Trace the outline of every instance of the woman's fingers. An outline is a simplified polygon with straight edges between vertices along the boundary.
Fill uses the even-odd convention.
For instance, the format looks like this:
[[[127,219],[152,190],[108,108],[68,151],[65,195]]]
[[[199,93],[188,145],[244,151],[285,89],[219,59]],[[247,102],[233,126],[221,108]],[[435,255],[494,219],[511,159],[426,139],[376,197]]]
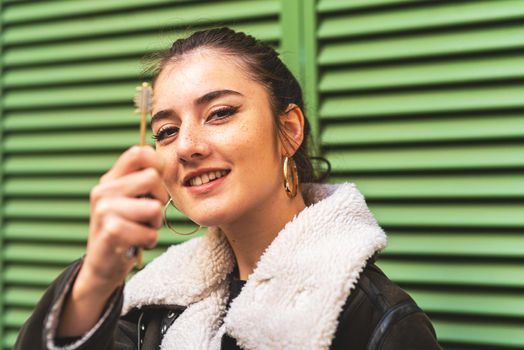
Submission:
[[[94,187],[91,192],[91,200],[94,205],[100,198],[112,197],[138,197],[142,195],[148,194],[164,203],[168,200],[169,196],[163,184],[161,176],[155,168],[146,168],[123,176],[112,181],[107,181],[99,184]]]
[[[158,234],[156,229],[147,226],[141,225],[117,215],[108,215],[105,220],[98,234],[99,235],[98,239],[103,245],[105,247],[112,250],[110,253],[121,254],[122,250],[127,251],[128,248],[132,246],[137,246],[151,248],[156,244]]]
[[[116,216],[135,223],[149,226],[155,229],[162,227],[163,204],[159,201],[155,199],[141,198],[136,198],[116,197],[114,198],[108,197],[99,200],[91,215],[97,225],[102,231],[104,226]]]
[[[124,152],[109,171],[100,178],[100,183],[108,182],[145,168],[153,168],[157,170],[160,175],[163,171],[163,165],[162,163],[151,146],[133,146]]]
[[[135,263],[135,259],[127,255],[127,252],[130,247],[140,247],[153,248],[156,244],[158,234],[156,229],[128,220],[122,216],[111,213],[104,216],[97,226],[96,232],[92,232],[88,240],[86,258],[83,266],[90,271],[91,276],[96,276],[96,280],[103,280],[109,290],[113,290],[115,286],[120,285]]]

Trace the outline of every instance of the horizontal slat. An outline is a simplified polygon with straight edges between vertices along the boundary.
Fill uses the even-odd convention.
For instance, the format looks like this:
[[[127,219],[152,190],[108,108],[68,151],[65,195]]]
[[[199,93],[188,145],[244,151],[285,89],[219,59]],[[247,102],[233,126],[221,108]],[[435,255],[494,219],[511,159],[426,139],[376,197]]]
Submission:
[[[16,265],[10,264],[8,265],[4,265],[3,271],[4,277],[4,282],[7,287],[12,284],[43,287],[47,287],[63,270],[63,267],[34,266]]]
[[[31,310],[26,308],[23,309],[19,308],[8,308],[2,316],[3,322],[3,327],[21,327],[23,324],[31,314]]]
[[[417,303],[425,312],[434,313],[461,314],[470,316],[520,317],[524,317],[524,297],[521,293],[469,290],[428,290],[407,288],[406,291],[414,298]]]
[[[36,240],[45,240],[54,244],[61,243],[80,243],[85,244],[89,230],[88,222],[76,222],[24,220],[8,220],[3,227],[5,239],[12,242],[30,242]],[[159,230],[158,245],[166,245],[180,243],[193,237],[201,235],[207,231],[204,227],[197,235],[185,236],[176,235],[164,227]],[[191,232],[195,228],[195,224],[186,221],[173,223],[173,225],[179,232]],[[172,217],[176,214],[169,210],[169,217]]]
[[[74,197],[83,196],[87,197],[92,188],[99,182],[99,177],[75,177],[71,178],[58,176],[49,178],[35,177],[16,177],[6,178],[3,179],[4,185],[4,195],[11,197],[15,196],[19,197],[29,196],[33,197],[42,196],[70,196]]]
[[[317,10],[319,13],[332,12],[337,12],[345,10],[351,10],[360,9],[385,5],[403,4],[404,3],[416,2],[419,0],[354,0],[350,1],[330,0],[319,0],[317,6]]]
[[[488,109],[511,109],[524,107],[524,87],[520,85],[501,85],[494,87],[477,87],[443,90],[417,91],[386,93],[378,93],[374,94],[327,97],[320,107],[320,118],[334,118],[338,119],[374,116],[406,115],[419,115],[423,113],[478,111],[484,111]]]
[[[377,204],[371,203],[370,207],[380,223],[386,226],[392,226],[415,227],[419,226],[428,227],[486,227],[517,228],[522,229],[524,226],[524,202],[518,203],[488,203],[476,201],[465,203],[411,203],[407,204],[403,203],[383,203]]]
[[[6,306],[17,306],[34,307],[43,295],[45,289],[41,288],[20,287],[16,287],[12,286],[4,289],[3,292],[3,298]]]
[[[146,5],[143,0],[114,0],[109,2],[101,1],[91,1],[82,0],[73,2],[66,1],[62,2],[34,2],[26,3],[22,2],[16,3],[8,3],[4,6],[2,20],[4,24],[13,24],[13,23],[55,18],[70,16],[87,15],[110,11],[122,11],[134,8],[138,8],[146,6],[157,5],[165,3],[172,3],[172,0],[148,0]]]
[[[14,68],[3,72],[4,84],[3,82],[4,89],[19,87],[36,86],[54,84],[63,84],[84,82],[105,81],[124,79],[135,80],[146,66],[141,64],[137,58],[132,59],[122,59],[100,62],[90,62],[71,64],[65,64],[54,66],[34,67]]]
[[[456,59],[435,61],[425,61],[406,64],[385,65],[366,67],[361,67],[353,69],[329,69],[320,77],[319,86],[319,92],[332,92],[353,91],[375,89],[392,89],[402,87],[426,86],[448,84],[459,84],[489,81],[498,81],[506,79],[516,79],[524,77],[524,55],[506,55],[502,57],[484,57],[465,59]]]
[[[408,233],[391,233],[388,229],[388,245],[384,253],[385,255],[398,256],[420,255],[437,256],[451,256],[464,257],[468,256],[481,257],[495,257],[524,258],[524,234],[520,233],[508,234],[493,232],[489,234],[467,233],[430,233],[426,232]]]
[[[139,119],[138,115],[133,113],[133,107],[130,100],[128,106],[118,106],[96,107],[98,106],[75,108],[68,108],[64,110],[39,110],[37,113],[24,111],[12,111],[4,114],[4,132],[22,130],[26,131],[31,130],[49,130],[47,129],[74,131],[71,129],[88,128],[99,128],[117,126],[139,126]]]
[[[524,332],[522,332],[523,326],[521,322],[503,322],[499,320],[495,321],[483,321],[469,320],[464,321],[458,320],[448,320],[432,319],[440,341],[449,342],[461,342],[472,344],[476,344],[480,346],[485,345],[504,346],[515,347],[521,349],[524,345]]]
[[[321,135],[321,143],[326,146],[345,145],[376,144],[385,144],[415,142],[433,142],[479,140],[502,140],[524,136],[524,113],[507,115],[501,114],[493,114],[488,116],[464,117],[428,118],[421,117],[416,119],[377,121],[371,120],[331,124],[325,125]]]
[[[20,47],[5,48],[3,53],[4,65],[4,69],[8,69],[12,66],[35,64],[39,65],[66,62],[85,61],[98,59],[102,59],[124,57],[132,55],[137,57],[151,51],[162,50],[169,48],[173,40],[182,36],[184,33],[174,33],[169,38],[165,36],[161,36],[155,33],[149,33],[147,34],[137,34],[132,36],[122,37],[117,40],[113,37],[88,39],[76,43],[64,42],[42,44]]]
[[[87,200],[68,200],[64,199],[60,200],[49,200],[17,199],[6,200],[4,203],[4,218],[28,218],[72,219],[87,219],[89,216],[89,204]]]
[[[348,177],[334,176],[329,180],[334,183],[349,182],[355,182],[367,200],[394,199],[399,199],[464,198],[524,198],[524,175],[511,173],[503,174],[484,171],[482,173],[473,175],[461,174],[452,175],[442,174],[414,175],[416,174],[389,176],[352,176]]]
[[[173,7],[151,8],[138,11],[113,13],[105,15],[90,16],[82,19],[77,18],[42,22],[7,27],[3,35],[4,45],[34,43],[51,40],[62,40],[83,37],[89,37],[159,29],[178,27],[185,27],[196,23],[200,25],[228,21],[239,21],[247,19],[255,21],[257,17],[277,16],[280,5],[278,1],[256,0],[246,1],[226,1],[188,4],[181,6],[175,3]]]
[[[410,147],[336,150],[326,151],[325,155],[330,161],[335,172],[343,171],[354,173],[361,171],[390,171],[464,169],[493,169],[513,167],[522,167],[524,163],[524,145],[515,143],[511,144],[477,145],[426,147]]]
[[[110,169],[113,164],[121,153],[113,153],[105,152],[102,154],[68,154],[46,155],[28,155],[4,156],[4,170],[6,175],[23,174],[39,174],[54,175],[77,174],[93,174],[100,175],[104,172]]]
[[[524,4],[521,0],[499,1],[474,1],[459,3],[425,2],[425,6],[419,6],[385,11],[369,12],[361,14],[345,15],[333,18],[329,17],[320,21],[318,32],[319,38],[334,38],[383,33],[390,33],[400,31],[410,31],[459,25],[475,24],[492,21],[518,19],[524,17]]]
[[[3,57],[4,69],[14,66],[33,64],[42,65],[48,63],[57,64],[63,62],[80,61],[89,61],[96,59],[123,57],[132,55],[139,56],[152,51],[168,49],[176,38],[188,36],[188,31],[170,31],[169,36],[156,33],[142,34],[136,34],[120,37],[108,37],[89,39],[76,42],[64,42],[44,44],[38,44],[21,47],[4,48]],[[247,32],[260,40],[271,41],[277,41],[280,35],[279,28],[275,21],[261,21],[252,23],[229,26],[237,30]]]
[[[3,251],[3,258],[5,263],[32,263],[55,264],[68,264],[82,256],[85,251],[85,247],[82,245],[67,245],[35,244],[5,243]]]
[[[43,240],[56,243],[59,242],[86,242],[88,236],[89,228],[87,220],[83,222],[45,221],[29,220],[25,220],[9,220],[4,223],[3,227],[5,240],[16,241],[20,241]]]
[[[11,154],[14,153],[34,153],[60,151],[66,151],[70,152],[79,151],[122,151],[139,142],[139,132],[138,128],[130,128],[122,129],[108,129],[89,131],[54,132],[30,133],[12,134],[5,136],[4,143],[4,152]],[[149,133],[148,142],[153,142],[150,131]],[[130,112],[130,118],[134,117]]]
[[[4,201],[4,217],[8,219],[25,218],[76,219],[88,219],[90,210],[88,199],[30,199],[14,198]],[[177,220],[182,220],[186,217],[178,211],[174,210],[169,210],[169,218],[173,218]]]
[[[1,340],[0,341],[2,341],[2,346],[3,346],[7,349],[11,349],[14,345],[18,335],[18,328],[17,330],[8,329],[8,330],[3,332],[3,339]]]
[[[402,261],[381,259],[376,264],[394,281],[398,283],[441,285],[507,287],[513,287],[520,288],[524,287],[524,265],[520,263],[484,262],[469,262],[437,261]]]
[[[524,48],[524,26],[520,25],[498,25],[500,26],[451,31],[447,30],[428,34],[415,34],[407,36],[382,38],[374,40],[356,41],[347,41],[322,45],[319,52],[318,62],[322,65],[368,63],[396,59],[431,57],[447,55],[461,55],[472,53],[488,52],[498,50]]]
[[[112,103],[129,103],[131,108],[133,105],[133,100],[136,90],[136,83],[114,83],[110,84],[67,87],[55,87],[42,89],[33,89],[15,90],[8,92],[4,96],[4,108],[7,110],[21,108],[60,107],[80,105],[96,105]]]

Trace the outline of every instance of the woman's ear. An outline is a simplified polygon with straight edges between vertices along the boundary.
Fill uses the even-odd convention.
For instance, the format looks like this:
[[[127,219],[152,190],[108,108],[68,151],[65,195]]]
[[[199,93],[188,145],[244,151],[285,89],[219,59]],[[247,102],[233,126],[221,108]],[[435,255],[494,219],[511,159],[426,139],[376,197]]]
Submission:
[[[281,133],[280,138],[283,149],[282,150],[282,156],[293,156],[303,142],[304,134],[304,116],[300,107],[295,104],[289,104],[285,112],[280,115],[280,125]]]

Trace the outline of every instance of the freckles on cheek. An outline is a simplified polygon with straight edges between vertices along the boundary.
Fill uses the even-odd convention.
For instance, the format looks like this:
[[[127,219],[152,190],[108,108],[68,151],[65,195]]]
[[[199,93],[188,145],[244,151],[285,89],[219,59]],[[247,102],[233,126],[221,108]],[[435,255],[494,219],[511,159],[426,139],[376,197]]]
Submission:
[[[239,135],[234,139],[236,146],[234,151],[238,155],[236,160],[241,160],[247,165],[246,169],[252,176],[256,177],[260,176],[261,169],[269,169],[274,161],[274,144],[273,129],[269,126],[262,123],[246,123],[239,128]]]

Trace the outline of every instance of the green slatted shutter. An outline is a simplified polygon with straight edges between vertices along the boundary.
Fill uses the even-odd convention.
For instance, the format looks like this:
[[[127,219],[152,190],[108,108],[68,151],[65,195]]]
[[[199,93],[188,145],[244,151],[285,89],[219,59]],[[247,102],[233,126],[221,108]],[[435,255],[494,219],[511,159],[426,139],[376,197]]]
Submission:
[[[389,235],[390,242],[379,264],[389,276],[407,290],[431,317],[440,340],[447,350],[485,345],[489,349],[524,348],[524,145],[522,141],[524,134],[524,1],[411,1],[387,0],[350,1],[324,0],[318,2],[318,91],[322,150],[332,163],[336,181],[354,181],[363,192],[372,210]]]
[[[120,0],[120,1],[4,2],[2,16],[3,30],[3,116],[3,190],[2,263],[3,288],[1,326],[3,333],[1,348],[8,349],[13,345],[18,331],[46,287],[66,265],[83,254],[87,235],[89,210],[88,193],[123,150],[138,142],[138,116],[133,113],[132,99],[137,85],[141,82],[141,58],[148,52],[169,47],[173,39],[196,28],[224,24],[247,32],[278,46],[281,35],[279,16],[281,5],[279,1],[168,1]],[[167,231],[161,231],[159,247],[145,254],[145,260],[149,261],[178,239]],[[180,231],[189,231],[194,227],[178,215]]]
[[[135,86],[140,82],[140,59],[146,52],[167,47],[174,37],[188,33],[187,29],[227,23],[281,47],[285,59],[304,84],[308,114],[322,151],[334,165],[334,181],[350,180],[358,185],[391,241],[379,265],[427,311],[445,348],[524,349],[524,180],[523,176],[524,82],[524,1],[295,0],[197,1],[146,0],[27,2],[0,0],[2,12],[2,104],[1,108],[2,210],[0,238],[1,348],[9,348],[43,290],[64,266],[83,253],[87,231],[89,190],[125,148],[138,141],[138,118],[130,105]],[[163,230],[158,248],[145,256],[147,262],[176,239]]]
[[[0,188],[0,349],[3,348],[2,344],[4,337],[3,321],[4,309],[3,294],[4,296],[3,288],[4,290],[3,275],[3,264],[4,266],[3,257],[3,229],[2,231],[3,223],[3,193],[4,189],[2,185]],[[3,167],[3,93],[2,80],[0,79],[0,163]],[[3,23],[3,19],[1,15],[3,12],[3,5],[1,0],[0,3],[0,77],[3,75],[3,47],[2,43]],[[0,184],[3,184],[3,170],[0,170]]]

